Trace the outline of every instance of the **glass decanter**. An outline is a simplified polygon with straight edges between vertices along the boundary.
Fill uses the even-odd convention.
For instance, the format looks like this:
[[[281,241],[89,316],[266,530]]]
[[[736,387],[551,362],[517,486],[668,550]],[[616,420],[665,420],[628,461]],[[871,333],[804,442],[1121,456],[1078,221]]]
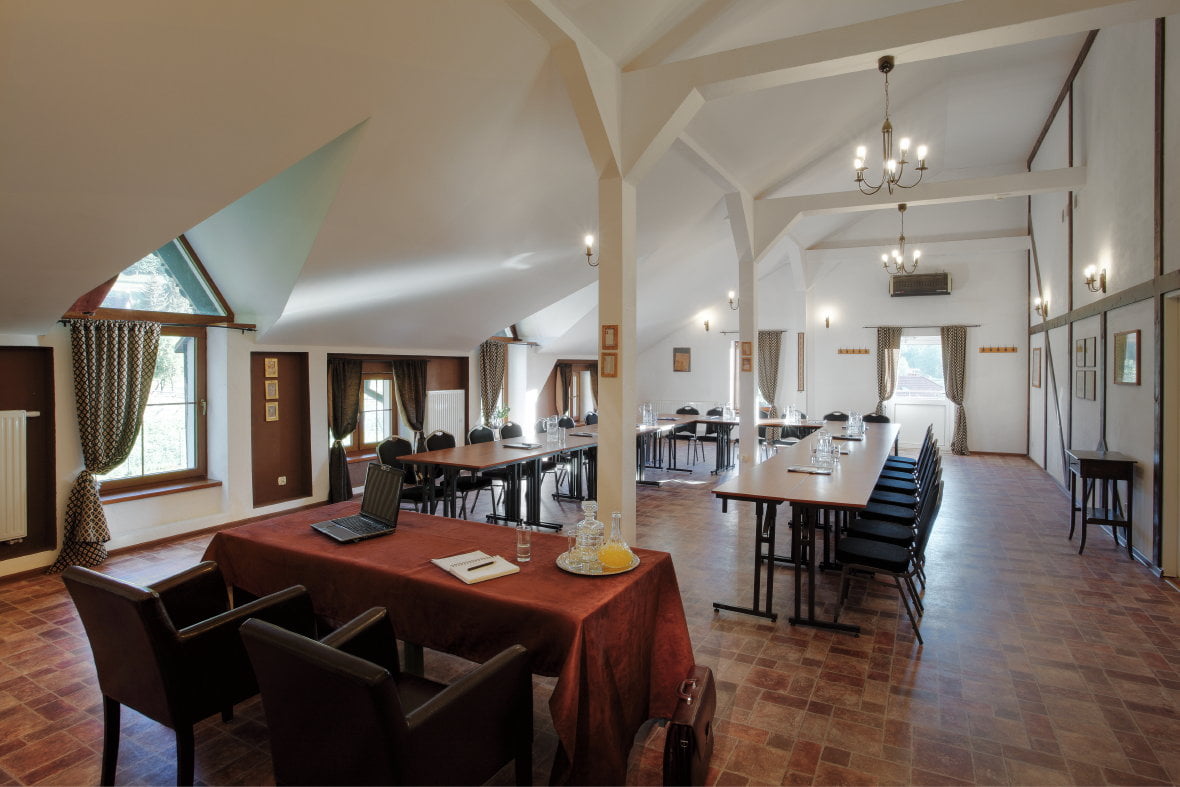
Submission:
[[[598,551],[598,558],[604,570],[618,570],[625,569],[631,566],[634,556],[627,542],[623,539],[621,521],[623,515],[619,512],[613,512],[610,531],[605,541]]]
[[[575,527],[574,545],[570,552],[570,561],[572,569],[586,573],[601,573],[602,565],[598,557],[598,551],[604,540],[604,524],[595,517],[599,505],[593,500],[584,500],[582,504],[584,518]]]

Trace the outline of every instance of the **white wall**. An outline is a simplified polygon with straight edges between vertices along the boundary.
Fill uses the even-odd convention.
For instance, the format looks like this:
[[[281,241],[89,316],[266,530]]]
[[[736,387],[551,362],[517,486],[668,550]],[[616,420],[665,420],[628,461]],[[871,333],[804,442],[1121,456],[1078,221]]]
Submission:
[[[808,295],[807,362],[808,384],[806,413],[818,415],[834,410],[871,412],[876,406],[876,336],[875,325],[932,326],[955,324],[979,324],[968,330],[965,406],[968,424],[968,445],[971,450],[1024,454],[1026,439],[1027,336],[1026,331],[1026,254],[1011,252],[971,258],[932,255],[921,262],[926,271],[946,270],[952,275],[951,295],[895,298],[888,295],[888,278],[871,259],[834,263],[822,270]],[[978,353],[980,346],[1017,346],[1017,353]],[[839,348],[868,348],[869,355],[839,355]],[[823,317],[831,314],[831,326],[825,329]]]

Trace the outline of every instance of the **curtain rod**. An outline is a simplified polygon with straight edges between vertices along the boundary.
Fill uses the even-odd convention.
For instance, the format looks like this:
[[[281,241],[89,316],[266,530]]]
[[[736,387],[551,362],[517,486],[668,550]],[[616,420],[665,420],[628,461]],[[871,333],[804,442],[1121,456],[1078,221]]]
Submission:
[[[149,322],[157,324],[163,327],[175,327],[190,328],[194,327],[213,328],[219,328],[229,330],[238,330],[244,332],[257,332],[256,326],[245,324],[189,323],[178,323],[160,322],[153,320],[130,320],[127,322]],[[95,319],[105,319],[109,321],[119,321],[112,318],[72,317],[58,319],[59,324],[66,326],[75,321],[82,322]]]
[[[756,332],[767,331],[785,333],[789,332],[788,329],[757,329]],[[726,330],[718,332],[723,335],[736,334],[740,334],[740,331],[736,330]]]
[[[899,326],[895,325],[875,325],[861,326],[864,328],[886,328],[893,327],[906,329],[929,328],[954,327],[981,327],[981,324],[946,324],[942,325],[903,325]]]

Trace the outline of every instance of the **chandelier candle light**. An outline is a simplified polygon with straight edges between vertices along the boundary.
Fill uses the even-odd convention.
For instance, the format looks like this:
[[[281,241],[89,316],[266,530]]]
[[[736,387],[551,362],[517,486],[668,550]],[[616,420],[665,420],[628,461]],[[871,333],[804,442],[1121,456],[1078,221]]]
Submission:
[[[904,202],[897,205],[901,220],[901,229],[898,240],[898,246],[890,253],[881,254],[882,268],[892,275],[916,273],[921,253],[920,249],[912,249],[912,267],[908,267],[905,259],[906,251],[906,239],[904,233],[904,216],[907,206]]]
[[[889,82],[888,77],[894,66],[894,56],[884,56],[878,60],[878,69],[884,75],[885,105],[885,118],[881,128],[883,165],[881,180],[874,186],[865,179],[867,150],[865,145],[858,146],[854,160],[855,180],[861,192],[867,195],[875,194],[884,186],[891,195],[895,188],[911,188],[920,183],[926,169],[927,145],[919,145],[916,150],[917,160],[917,179],[907,185],[901,182],[906,166],[910,163],[907,158],[911,144],[909,137],[902,137],[899,142],[900,159],[894,158],[893,147],[893,129],[889,115]]]

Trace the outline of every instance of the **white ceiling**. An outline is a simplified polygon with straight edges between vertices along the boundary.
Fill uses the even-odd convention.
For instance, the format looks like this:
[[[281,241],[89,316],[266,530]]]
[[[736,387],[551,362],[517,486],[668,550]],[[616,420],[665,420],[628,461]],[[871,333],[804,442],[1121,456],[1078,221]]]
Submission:
[[[0,5],[0,43],[10,67],[0,70],[0,258],[8,285],[0,294],[0,333],[44,333],[77,297],[184,231],[242,320],[256,323],[265,342],[468,351],[513,321],[555,353],[593,353],[596,337],[595,272],[579,253],[582,235],[596,231],[597,178],[562,70],[547,41],[517,11],[523,2],[562,15],[620,67],[690,58],[947,4],[930,0],[493,0],[251,0],[107,0],[100,4],[7,0]],[[902,51],[890,80],[894,126],[931,147],[931,181],[1020,172],[1085,37],[1078,33],[906,63]],[[850,191],[852,148],[877,145],[883,100],[875,53],[857,71],[709,100],[688,125],[684,136],[756,198]],[[682,146],[673,146],[638,184],[639,344],[649,346],[736,287],[736,258],[720,181]],[[1024,202],[1016,199],[921,207],[907,213],[907,236],[962,240],[1023,232]],[[795,224],[763,270],[790,263],[780,248],[828,248],[889,241],[897,235],[896,211],[812,216]]]

